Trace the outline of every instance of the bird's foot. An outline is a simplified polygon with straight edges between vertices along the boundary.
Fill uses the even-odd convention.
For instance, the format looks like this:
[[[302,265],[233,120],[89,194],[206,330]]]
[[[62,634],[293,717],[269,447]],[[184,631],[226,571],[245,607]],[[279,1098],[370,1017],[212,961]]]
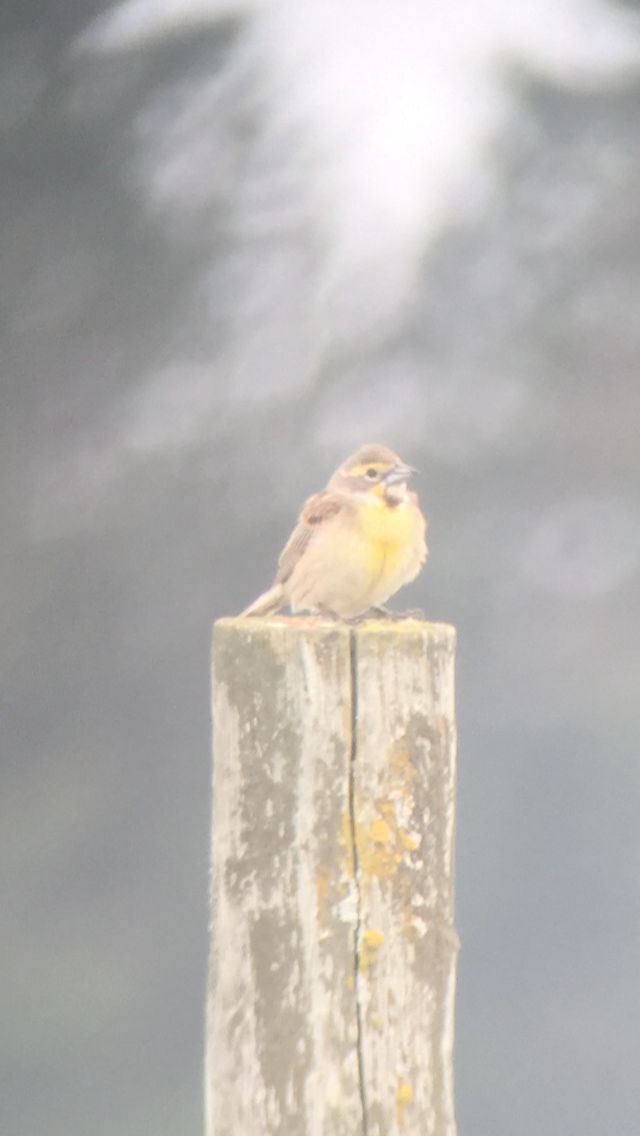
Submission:
[[[335,611],[324,605],[318,605],[315,611],[316,615],[323,619],[334,622],[349,622],[342,619]]]
[[[339,622],[348,626],[357,626],[373,618],[380,618],[380,609],[370,609],[356,616],[350,617],[342,616],[331,609],[323,605],[319,605],[315,610],[315,614],[320,618],[334,622]]]
[[[319,605],[314,609],[314,614],[321,619],[333,622],[340,622],[349,626],[357,626],[373,619],[384,620],[396,622],[425,619],[422,609],[412,609],[405,612],[395,612],[383,606],[374,606],[353,617],[343,617],[325,605]]]
[[[376,606],[371,608],[366,612],[364,617],[370,619],[372,618],[385,619],[398,622],[412,620],[424,620],[424,614],[423,609],[413,609],[403,612],[395,612],[383,606]]]

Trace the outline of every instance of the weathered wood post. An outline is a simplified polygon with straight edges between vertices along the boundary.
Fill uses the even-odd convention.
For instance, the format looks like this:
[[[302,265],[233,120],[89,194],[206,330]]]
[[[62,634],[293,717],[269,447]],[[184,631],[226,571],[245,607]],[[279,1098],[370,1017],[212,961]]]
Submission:
[[[452,1054],[457,937],[453,925],[453,860],[455,813],[454,628],[439,623],[371,621],[356,627],[314,619],[224,619],[215,624],[213,650],[213,705],[214,739],[211,950],[207,1018],[207,1136],[455,1136]]]

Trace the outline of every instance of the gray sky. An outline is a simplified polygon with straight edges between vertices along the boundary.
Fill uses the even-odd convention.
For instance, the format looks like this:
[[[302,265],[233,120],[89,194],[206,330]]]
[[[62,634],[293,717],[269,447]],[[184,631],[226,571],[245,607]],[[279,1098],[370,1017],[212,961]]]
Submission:
[[[363,440],[386,441],[421,471],[416,483],[430,523],[431,560],[401,602],[457,624],[460,749],[456,920],[461,935],[456,1068],[459,1129],[467,1136],[589,1136],[637,1130],[638,979],[638,704],[640,325],[640,32],[636,7],[565,1],[439,5],[419,0],[229,4],[133,0],[118,6],[68,3],[5,10],[0,60],[2,409],[0,459],[2,690],[0,829],[3,863],[2,1007],[3,1131],[72,1136],[200,1131],[209,803],[208,649],[211,620],[240,609],[270,582],[278,554],[306,495],[322,486],[336,463]]]

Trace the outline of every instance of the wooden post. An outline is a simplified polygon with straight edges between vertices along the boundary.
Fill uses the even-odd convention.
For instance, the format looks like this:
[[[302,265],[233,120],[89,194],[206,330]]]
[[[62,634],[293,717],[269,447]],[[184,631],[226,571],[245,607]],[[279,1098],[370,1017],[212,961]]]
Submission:
[[[211,898],[212,914],[206,1061],[207,1136],[455,1136],[452,1054],[457,937],[453,925],[453,857],[455,810],[454,628],[439,623],[371,621],[356,627],[313,619],[224,619],[215,625],[213,655],[214,784]]]

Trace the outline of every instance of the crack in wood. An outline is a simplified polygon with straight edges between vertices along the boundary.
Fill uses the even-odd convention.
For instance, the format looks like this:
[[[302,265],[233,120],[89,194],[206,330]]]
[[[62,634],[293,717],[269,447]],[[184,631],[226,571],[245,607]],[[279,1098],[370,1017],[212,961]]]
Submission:
[[[357,670],[357,637],[353,629],[350,634],[351,731],[349,763],[349,778],[348,795],[353,873],[356,901],[356,914],[354,938],[354,990],[356,1009],[357,1050],[359,1091],[362,1113],[362,1135],[368,1136],[368,1124],[363,1044],[363,1013],[361,993],[361,969],[360,965],[362,932],[361,916],[360,870],[357,837],[355,789],[355,764],[357,756],[357,729],[358,707]]]

